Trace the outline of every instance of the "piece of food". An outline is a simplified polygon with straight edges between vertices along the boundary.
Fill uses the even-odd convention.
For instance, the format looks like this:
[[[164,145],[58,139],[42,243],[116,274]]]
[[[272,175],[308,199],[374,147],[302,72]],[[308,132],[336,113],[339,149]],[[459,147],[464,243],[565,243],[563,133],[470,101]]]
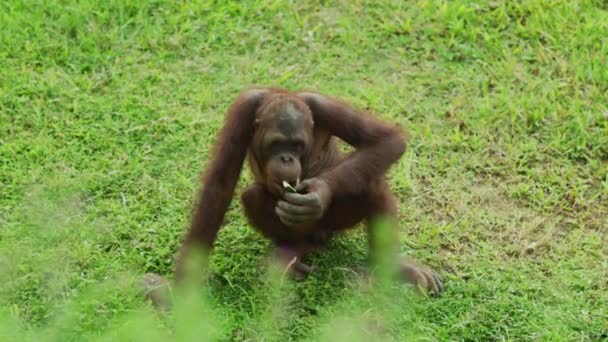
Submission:
[[[283,180],[282,184],[285,190],[289,192],[295,193],[297,192],[294,187],[291,186],[288,182],[284,181]]]

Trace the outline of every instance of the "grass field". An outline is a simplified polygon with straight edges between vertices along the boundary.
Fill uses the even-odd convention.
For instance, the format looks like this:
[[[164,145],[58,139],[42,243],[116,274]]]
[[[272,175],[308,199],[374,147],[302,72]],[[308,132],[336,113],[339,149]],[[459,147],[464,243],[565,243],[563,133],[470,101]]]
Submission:
[[[457,340],[608,340],[608,4],[604,1],[245,1],[241,2],[35,1],[5,0],[0,5],[0,341],[45,340],[193,340],[197,335],[220,340],[370,340],[364,334],[383,334],[384,339]],[[445,293],[439,298],[417,298],[408,288],[392,285],[376,289],[361,285],[351,270],[366,260],[366,237],[360,229],[334,241],[328,251],[309,257],[317,271],[306,281],[280,286],[265,276],[269,246],[246,222],[234,200],[211,261],[213,274],[208,287],[170,313],[157,313],[139,298],[133,282],[146,271],[170,276],[179,241],[188,223],[191,202],[199,185],[198,179],[228,105],[241,89],[250,85],[273,85],[296,89],[311,88],[342,98],[408,128],[411,137],[407,153],[390,172],[390,184],[401,200],[400,234],[401,250],[438,269],[445,280]],[[245,171],[239,184],[240,190],[252,177]]]

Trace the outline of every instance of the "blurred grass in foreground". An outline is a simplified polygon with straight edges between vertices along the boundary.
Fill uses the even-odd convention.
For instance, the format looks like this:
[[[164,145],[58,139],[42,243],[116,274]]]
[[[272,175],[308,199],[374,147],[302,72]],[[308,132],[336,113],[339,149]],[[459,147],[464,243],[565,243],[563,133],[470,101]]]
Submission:
[[[1,274],[12,279],[3,279],[10,287],[3,287],[1,299],[11,299],[10,294],[16,291],[24,291],[30,295],[33,288],[48,306],[41,309],[57,311],[41,326],[23,324],[23,316],[31,313],[20,311],[18,306],[3,301],[0,322],[0,337],[6,340],[23,341],[89,340],[127,341],[140,340],[152,341],[189,340],[211,341],[228,339],[251,340],[280,340],[288,323],[294,314],[290,307],[298,300],[293,283],[277,265],[270,264],[262,274],[263,285],[256,295],[264,299],[256,310],[259,314],[249,317],[238,332],[231,332],[226,322],[231,314],[210,297],[209,287],[203,286],[187,286],[172,290],[173,306],[167,311],[160,311],[145,303],[139,290],[141,275],[129,272],[120,266],[107,270],[104,282],[91,283],[78,289],[76,294],[67,298],[62,296],[61,289],[69,288],[70,277],[78,267],[78,254],[86,251],[64,248],[66,239],[73,238],[73,229],[79,229],[86,240],[80,242],[84,246],[98,243],[95,231],[104,230],[97,222],[84,222],[75,191],[59,186],[57,192],[46,189],[32,200],[31,206],[23,207],[23,229],[19,232],[28,245],[14,246],[12,253],[3,254]],[[340,295],[344,297],[319,315],[309,336],[310,340],[331,341],[347,339],[355,341],[386,340],[399,336],[419,337],[425,334],[415,316],[421,298],[409,287],[398,282],[394,263],[397,259],[395,240],[381,237],[390,226],[380,219],[375,225],[378,232],[379,253],[372,277],[359,276],[352,278],[352,286]],[[115,304],[131,302],[130,308],[114,316]],[[36,266],[36,270],[10,269],[11,265],[23,265]]]

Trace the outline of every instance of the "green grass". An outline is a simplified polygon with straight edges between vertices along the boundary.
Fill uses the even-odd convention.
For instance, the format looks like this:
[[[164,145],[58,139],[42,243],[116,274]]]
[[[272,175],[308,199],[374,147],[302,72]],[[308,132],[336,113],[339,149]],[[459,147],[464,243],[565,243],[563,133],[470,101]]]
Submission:
[[[605,1],[301,1],[186,2],[152,1],[5,1],[0,2],[0,279],[0,340],[189,339],[200,334],[225,340],[337,339],[341,334],[381,330],[398,341],[410,336],[434,340],[597,340],[608,337],[608,6]],[[391,172],[389,181],[401,201],[401,250],[439,269],[447,283],[444,296],[434,299],[412,297],[404,287],[376,288],[357,284],[350,270],[366,259],[365,235],[358,230],[334,242],[329,250],[309,257],[317,271],[306,281],[277,287],[265,276],[269,244],[249,227],[234,200],[211,261],[214,275],[202,300],[190,300],[167,315],[153,312],[138,296],[132,283],[145,271],[170,275],[179,241],[188,223],[191,202],[199,185],[198,178],[226,109],[239,91],[250,85],[276,85],[294,89],[311,88],[340,97],[408,128],[411,138],[407,153]],[[239,189],[252,177],[245,171]]]

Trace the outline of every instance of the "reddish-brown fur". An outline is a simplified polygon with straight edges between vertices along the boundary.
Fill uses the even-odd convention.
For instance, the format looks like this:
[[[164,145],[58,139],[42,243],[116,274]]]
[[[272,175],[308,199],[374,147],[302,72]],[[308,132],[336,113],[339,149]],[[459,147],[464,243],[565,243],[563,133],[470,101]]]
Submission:
[[[229,205],[244,162],[247,157],[256,182],[244,191],[241,198],[245,213],[251,225],[278,246],[286,246],[300,255],[324,243],[332,233],[350,228],[362,221],[381,214],[396,217],[397,206],[384,178],[387,170],[406,150],[406,138],[398,127],[386,124],[370,115],[355,109],[343,102],[314,92],[292,92],[281,89],[253,89],[242,92],[230,108],[223,127],[219,133],[210,162],[203,177],[203,187],[195,208],[190,228],[185,236],[177,268],[178,279],[183,269],[182,260],[192,247],[201,247],[208,251],[212,248],[225,213]],[[268,190],[266,173],[255,156],[259,152],[252,142],[256,127],[256,120],[279,102],[290,102],[301,112],[311,112],[314,123],[313,141],[302,161],[301,179],[319,178],[325,181],[331,191],[331,203],[320,220],[294,229],[283,224],[275,213],[278,196]],[[336,146],[336,136],[355,148],[354,152],[345,156],[341,155]]]

